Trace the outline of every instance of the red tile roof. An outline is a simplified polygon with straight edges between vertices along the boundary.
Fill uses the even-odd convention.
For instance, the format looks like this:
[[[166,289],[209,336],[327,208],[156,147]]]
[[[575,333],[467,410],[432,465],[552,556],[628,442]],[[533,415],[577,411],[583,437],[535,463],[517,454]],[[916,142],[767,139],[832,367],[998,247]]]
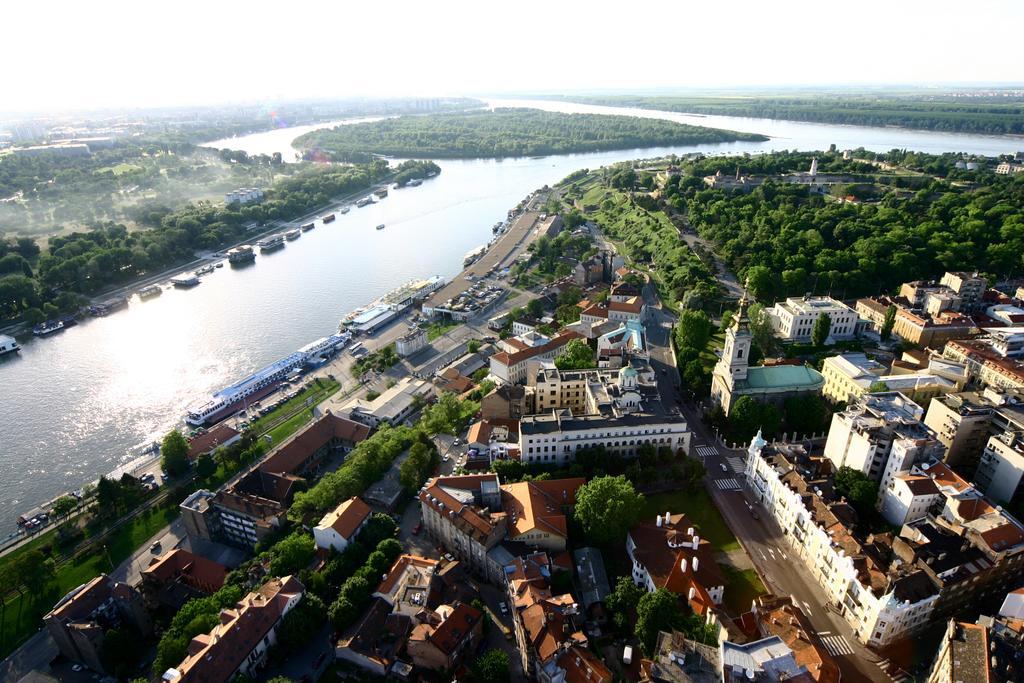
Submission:
[[[308,459],[331,442],[336,440],[356,444],[364,440],[369,436],[370,428],[363,424],[327,412],[304,430],[285,442],[260,465],[260,470],[267,472],[299,474]]]
[[[452,655],[465,640],[472,638],[475,625],[479,623],[482,616],[480,611],[467,604],[459,604],[454,609],[434,630],[429,639],[441,652],[448,656]]]
[[[188,457],[190,461],[195,461],[201,456],[214,450],[222,445],[240,437],[240,433],[225,423],[222,423],[209,430],[189,440],[189,448]]]
[[[510,518],[515,520],[511,525],[510,536],[525,534],[537,530],[565,538],[569,535],[567,521],[563,508],[574,505],[578,489],[587,482],[585,478],[571,478],[565,479],[514,483],[501,486],[504,493],[502,497],[503,508]]]
[[[572,330],[567,330],[560,333],[546,343],[541,345],[529,348],[509,354],[508,352],[501,352],[494,354],[491,358],[497,362],[508,366],[515,365],[534,357],[560,348],[573,339],[583,339],[584,336]]]
[[[201,556],[195,555],[185,550],[176,548],[167,553],[151,560],[149,566],[141,572],[143,577],[155,580],[163,584],[178,580],[203,592],[212,593],[221,588],[229,571],[225,566]]]
[[[371,508],[358,496],[354,496],[340,504],[331,512],[325,515],[318,526],[332,528],[344,539],[349,540],[372,512]]]

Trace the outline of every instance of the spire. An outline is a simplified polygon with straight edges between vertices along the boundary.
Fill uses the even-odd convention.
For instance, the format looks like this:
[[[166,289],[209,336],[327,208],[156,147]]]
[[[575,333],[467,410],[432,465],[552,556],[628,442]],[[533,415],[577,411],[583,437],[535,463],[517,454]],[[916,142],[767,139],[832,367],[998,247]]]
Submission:
[[[747,316],[747,308],[750,302],[748,291],[749,285],[749,276],[745,281],[742,294],[738,303],[738,309],[733,321],[732,328],[737,331],[741,329],[745,330],[748,328],[749,320]]]

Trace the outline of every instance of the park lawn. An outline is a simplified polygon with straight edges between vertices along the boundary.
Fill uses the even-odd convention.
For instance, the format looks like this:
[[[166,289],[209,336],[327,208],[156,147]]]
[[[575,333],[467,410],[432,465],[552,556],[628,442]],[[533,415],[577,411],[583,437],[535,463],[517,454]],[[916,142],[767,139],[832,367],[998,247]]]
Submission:
[[[72,589],[91,580],[100,574],[111,570],[111,563],[115,566],[129,557],[155,534],[173,521],[178,515],[177,507],[172,506],[136,517],[106,538],[106,550],[84,555],[59,566],[56,571],[55,584],[49,592],[34,602],[29,595],[20,595],[5,603],[0,631],[0,657],[5,657],[41,626],[40,618],[52,606],[55,601]]]
[[[296,432],[312,418],[313,414],[313,407],[311,406],[301,410],[267,432],[272,440],[271,446],[275,446],[281,443]]]
[[[442,336],[451,330],[457,327],[460,323],[452,321],[451,322],[431,323],[427,329],[427,338],[429,342]]]
[[[341,384],[334,379],[317,378],[311,386],[301,391],[298,395],[286,402],[277,409],[254,421],[249,429],[257,434],[263,433],[281,417],[297,409],[301,406],[305,406],[307,399],[311,399],[310,406],[320,403],[340,389]],[[280,442],[275,438],[274,444]]]
[[[754,569],[739,570],[729,565],[720,564],[719,566],[726,578],[724,594],[724,602],[728,612],[733,615],[740,615],[750,610],[752,601],[757,597],[768,593]]]
[[[708,539],[714,546],[716,550],[726,552],[739,549],[739,544],[705,490],[701,488],[694,491],[682,490],[646,496],[640,517],[653,519],[657,515],[667,512],[676,513],[685,513],[699,528],[701,536]]]

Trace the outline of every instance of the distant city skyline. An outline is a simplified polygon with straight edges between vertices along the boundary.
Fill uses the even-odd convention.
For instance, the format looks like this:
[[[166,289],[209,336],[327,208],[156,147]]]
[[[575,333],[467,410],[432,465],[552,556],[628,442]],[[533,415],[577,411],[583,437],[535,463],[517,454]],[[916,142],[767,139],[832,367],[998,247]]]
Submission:
[[[4,9],[6,32],[0,51],[5,70],[0,111],[26,111],[190,105],[310,98],[672,88],[726,88],[738,86],[1020,83],[1024,78],[1013,40],[1000,40],[998,32],[1024,23],[1024,4],[1003,0],[982,0],[967,5],[947,1],[898,3],[869,0],[856,5],[795,2],[780,4],[740,0],[717,6],[658,2],[635,7],[599,2],[478,4],[460,0],[442,3],[272,3],[222,4],[187,0],[164,6],[104,0],[53,10],[52,6],[21,2]]]

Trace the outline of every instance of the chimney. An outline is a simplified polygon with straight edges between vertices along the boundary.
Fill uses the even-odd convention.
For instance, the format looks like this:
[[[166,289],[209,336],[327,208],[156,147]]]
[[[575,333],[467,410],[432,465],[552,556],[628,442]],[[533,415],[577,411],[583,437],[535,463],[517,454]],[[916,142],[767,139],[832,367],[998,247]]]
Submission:
[[[656,524],[659,529],[662,525],[662,518],[660,514],[656,516]]]
[[[685,573],[687,570],[687,560],[683,557],[680,561],[680,567],[682,572]]]
[[[669,513],[667,510],[665,514],[666,524],[670,523],[671,519],[670,511]]]
[[[687,528],[687,535],[692,537],[694,533],[694,529],[692,526]]]
[[[694,572],[698,571],[699,567],[699,558],[695,557],[693,559],[693,568]]]
[[[693,550],[697,550],[699,545],[700,539],[700,537],[695,535],[692,540],[692,548]]]
[[[695,586],[691,585],[688,591],[688,600],[692,601],[694,599],[695,593]]]

